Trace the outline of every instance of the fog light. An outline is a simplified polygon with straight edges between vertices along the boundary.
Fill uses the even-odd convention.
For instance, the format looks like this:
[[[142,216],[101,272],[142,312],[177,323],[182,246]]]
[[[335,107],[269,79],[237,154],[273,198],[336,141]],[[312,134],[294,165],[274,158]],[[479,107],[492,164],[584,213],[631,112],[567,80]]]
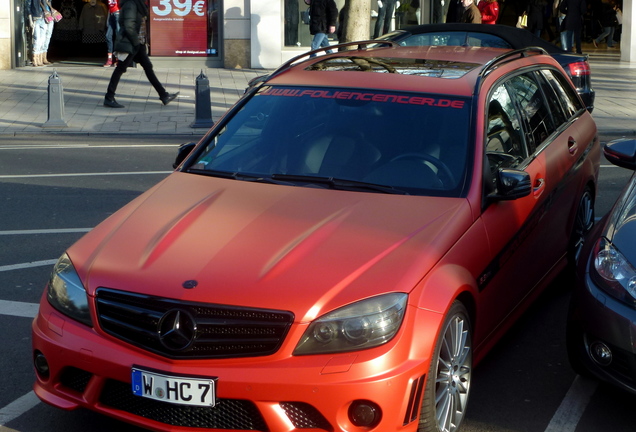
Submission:
[[[591,356],[595,362],[602,366],[607,366],[612,363],[613,357],[612,352],[608,346],[601,342],[593,342],[590,347]]]
[[[373,428],[378,425],[381,419],[381,410],[378,405],[372,402],[364,400],[356,400],[350,406],[348,412],[350,421],[356,426]]]
[[[34,366],[38,374],[42,379],[46,379],[49,377],[50,371],[48,363],[44,355],[40,351],[35,351],[34,356]]]

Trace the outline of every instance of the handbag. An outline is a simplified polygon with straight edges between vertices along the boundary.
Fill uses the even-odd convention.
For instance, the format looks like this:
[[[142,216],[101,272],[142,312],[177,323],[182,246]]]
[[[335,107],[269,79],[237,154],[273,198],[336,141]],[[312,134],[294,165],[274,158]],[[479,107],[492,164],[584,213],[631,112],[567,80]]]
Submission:
[[[53,22],[60,22],[63,17],[61,13],[52,7],[48,1],[44,0],[45,1],[40,1],[43,11],[43,17],[47,23]],[[47,7],[51,11],[47,11]]]
[[[303,23],[304,24],[310,24],[310,8],[306,8],[308,9],[306,11],[302,11],[300,12],[301,16],[301,20]]]
[[[51,8],[52,9],[51,14],[53,18],[54,22],[58,22],[62,20],[63,17],[61,13],[55,9]]]
[[[527,14],[525,13],[518,17],[518,20],[516,26],[518,28],[527,28]]]

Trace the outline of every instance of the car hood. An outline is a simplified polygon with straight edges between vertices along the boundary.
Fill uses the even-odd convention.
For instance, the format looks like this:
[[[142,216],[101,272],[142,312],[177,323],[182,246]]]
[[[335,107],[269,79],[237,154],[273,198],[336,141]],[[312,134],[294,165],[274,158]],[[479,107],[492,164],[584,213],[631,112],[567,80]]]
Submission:
[[[469,205],[465,199],[376,194],[247,182],[175,172],[162,182],[130,203],[90,232],[69,249],[68,253],[89,294],[93,297],[97,288],[101,287],[184,300],[286,310],[294,312],[299,320],[309,320],[333,308],[373,295],[396,291],[409,292],[472,223]]]

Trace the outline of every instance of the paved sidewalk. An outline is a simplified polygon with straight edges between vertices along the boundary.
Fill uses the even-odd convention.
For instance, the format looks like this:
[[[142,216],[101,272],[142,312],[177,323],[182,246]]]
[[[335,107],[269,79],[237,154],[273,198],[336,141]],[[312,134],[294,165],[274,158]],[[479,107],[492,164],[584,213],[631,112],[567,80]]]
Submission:
[[[245,70],[180,68],[155,68],[156,74],[169,92],[180,92],[179,97],[167,106],[163,106],[145,76],[141,67],[129,69],[120,82],[117,99],[125,109],[111,109],[103,106],[103,97],[113,69],[99,66],[84,66],[55,64],[40,68],[27,67],[0,72],[0,137],[52,133],[95,135],[100,134],[125,134],[204,135],[206,128],[192,128],[191,124],[195,121],[195,85],[197,76],[202,72],[207,76],[211,92],[212,120],[216,121],[241,95],[249,80],[268,71],[253,69]],[[596,91],[594,117],[602,136],[636,136],[636,63],[627,63],[619,61],[619,51],[602,48],[595,49],[592,45],[584,47],[584,52],[589,53],[592,72],[592,84]],[[62,81],[64,100],[64,120],[68,127],[43,127],[48,119],[48,80],[55,70]]]
[[[45,133],[100,134],[156,134],[203,135],[207,129],[189,127],[195,120],[195,80],[203,71],[209,82],[213,122],[240,98],[249,80],[267,72],[263,70],[245,70],[181,68],[154,68],[158,78],[169,92],[180,92],[179,97],[165,107],[148,81],[141,67],[131,68],[123,75],[118,87],[117,101],[126,107],[121,109],[103,107],[104,94],[114,69],[100,66],[83,66],[60,64],[53,64],[45,67],[27,67],[11,70],[0,70],[0,136],[24,135]],[[48,93],[49,79],[56,71],[62,83],[64,99],[64,111],[62,118],[66,123],[67,127],[43,127],[49,119],[48,108]],[[52,118],[60,118],[58,113]]]

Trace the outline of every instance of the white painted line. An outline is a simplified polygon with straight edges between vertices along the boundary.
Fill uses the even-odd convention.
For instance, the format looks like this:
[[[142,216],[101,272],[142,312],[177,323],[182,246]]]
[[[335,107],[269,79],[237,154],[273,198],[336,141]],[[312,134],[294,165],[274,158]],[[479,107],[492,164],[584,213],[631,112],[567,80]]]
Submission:
[[[28,268],[53,265],[57,262],[57,258],[52,260],[47,260],[37,261],[26,263],[17,264],[0,266],[0,272],[16,270]]]
[[[7,146],[0,146],[0,150],[21,150],[48,149],[87,149],[110,148],[120,148],[124,149],[129,148],[147,148],[168,147],[168,148],[177,147],[181,144],[125,144],[120,145],[112,144],[97,145],[93,144],[79,144],[71,145],[65,144],[61,145],[49,144],[44,144],[38,145],[30,144],[27,146],[17,146],[13,145]]]
[[[0,231],[0,235],[23,235],[46,234],[54,234],[77,233],[84,233],[89,232],[93,228],[70,228],[68,229],[49,229],[27,230],[14,230]]]
[[[163,175],[170,174],[174,171],[152,171],[148,172],[113,172],[91,173],[74,173],[52,174],[38,174],[16,175],[0,175],[0,179],[9,179],[32,178],[40,178],[63,177],[76,177],[99,176],[108,176],[131,175],[156,175],[160,174]]]
[[[0,315],[12,316],[29,318],[33,318],[37,315],[39,308],[39,304],[35,303],[30,303],[4,300],[0,300]]]
[[[577,375],[568,392],[555,413],[544,432],[574,432],[592,396],[598,387],[598,381],[590,379]]]
[[[4,425],[25,413],[41,402],[32,390],[30,392],[19,398],[14,401],[0,410],[0,427],[4,426]]]

